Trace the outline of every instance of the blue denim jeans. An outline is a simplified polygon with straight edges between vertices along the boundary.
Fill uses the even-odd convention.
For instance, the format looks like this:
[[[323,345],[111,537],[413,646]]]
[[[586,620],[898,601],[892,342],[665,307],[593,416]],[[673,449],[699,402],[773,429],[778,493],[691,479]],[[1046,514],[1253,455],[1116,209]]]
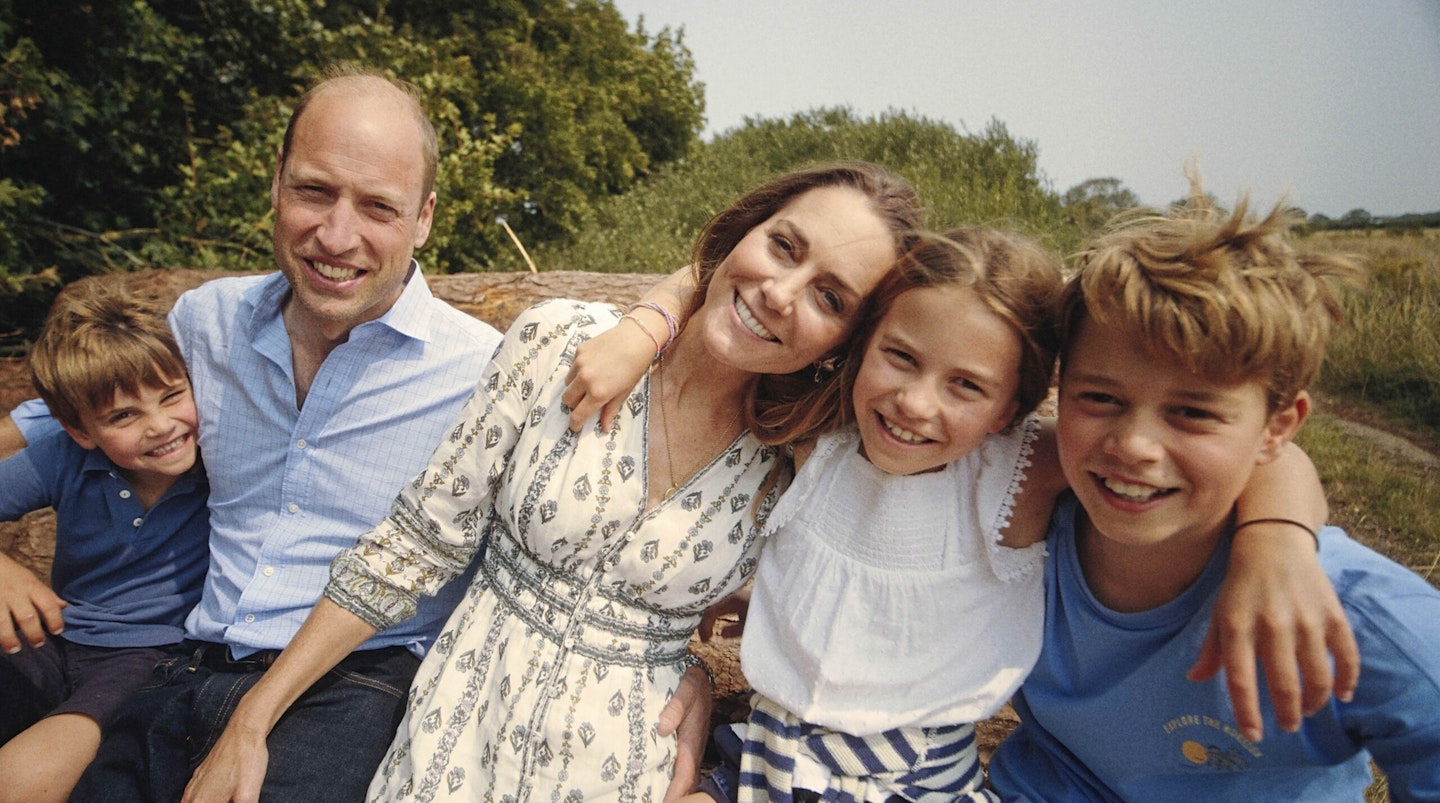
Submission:
[[[240,698],[262,677],[270,655],[232,663],[223,658],[224,646],[186,643],[180,652],[159,663],[151,680],[131,697],[104,738],[98,754],[73,791],[71,801],[178,801],[190,776],[218,739]],[[370,779],[389,745],[404,711],[409,687],[420,661],[402,648],[354,652],[301,696],[279,721],[268,738],[269,761],[261,801],[363,801]]]

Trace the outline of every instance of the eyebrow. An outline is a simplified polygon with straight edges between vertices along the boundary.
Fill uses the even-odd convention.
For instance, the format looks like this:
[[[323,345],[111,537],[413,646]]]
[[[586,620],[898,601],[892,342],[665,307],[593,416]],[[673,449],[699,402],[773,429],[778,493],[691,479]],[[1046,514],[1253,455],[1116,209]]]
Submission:
[[[799,225],[788,218],[775,218],[774,227],[784,227],[788,236],[794,240],[798,248],[809,254],[813,253],[814,249],[812,242]],[[853,301],[863,300],[865,296],[855,286],[836,271],[827,269],[824,273],[838,286],[839,290]],[[848,243],[838,243],[830,248],[832,250],[839,245],[843,245]],[[854,314],[855,310],[851,310],[849,314]]]
[[[1205,390],[1180,390],[1171,394],[1182,400],[1214,404],[1224,401],[1224,393]],[[1108,388],[1112,388],[1122,385],[1121,381],[1102,374],[1088,373],[1073,373],[1068,376],[1073,381],[1086,382]]]

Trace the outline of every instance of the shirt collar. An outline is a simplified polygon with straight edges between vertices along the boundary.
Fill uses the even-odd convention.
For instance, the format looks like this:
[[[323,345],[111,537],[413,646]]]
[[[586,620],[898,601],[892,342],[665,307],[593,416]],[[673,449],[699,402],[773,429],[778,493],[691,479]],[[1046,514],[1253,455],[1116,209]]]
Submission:
[[[123,480],[120,470],[101,448],[85,450],[81,472],[88,474],[97,472],[111,475]],[[168,493],[182,493],[201,483],[208,488],[208,479],[203,469],[201,460],[198,455],[196,466],[177,478]]]

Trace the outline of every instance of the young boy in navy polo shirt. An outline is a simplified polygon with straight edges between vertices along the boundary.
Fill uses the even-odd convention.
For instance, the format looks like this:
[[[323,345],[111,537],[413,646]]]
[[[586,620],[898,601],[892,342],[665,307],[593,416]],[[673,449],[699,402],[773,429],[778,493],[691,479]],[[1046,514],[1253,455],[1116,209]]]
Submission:
[[[0,776],[0,801],[63,800],[98,748],[103,728],[119,704],[148,678],[166,646],[182,640],[184,618],[198,601],[208,561],[208,484],[198,461],[196,411],[183,359],[160,307],[91,282],[73,288],[61,298],[29,356],[34,385],[65,430],[35,439],[26,449],[0,462],[0,520],[12,520],[48,505],[56,511],[56,547],[50,588],[8,557],[0,556]]]

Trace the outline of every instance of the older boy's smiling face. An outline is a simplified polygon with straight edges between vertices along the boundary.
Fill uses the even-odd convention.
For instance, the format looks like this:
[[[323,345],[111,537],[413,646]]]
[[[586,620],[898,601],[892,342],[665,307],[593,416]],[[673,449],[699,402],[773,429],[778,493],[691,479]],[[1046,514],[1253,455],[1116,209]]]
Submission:
[[[1095,528],[1110,541],[1141,546],[1220,537],[1234,504],[1256,466],[1273,459],[1285,440],[1277,435],[1276,418],[1268,415],[1265,390],[1259,380],[1223,385],[1198,377],[1181,367],[1153,356],[1115,329],[1088,321],[1082,324],[1062,372],[1058,412],[1057,436],[1061,468]]]

